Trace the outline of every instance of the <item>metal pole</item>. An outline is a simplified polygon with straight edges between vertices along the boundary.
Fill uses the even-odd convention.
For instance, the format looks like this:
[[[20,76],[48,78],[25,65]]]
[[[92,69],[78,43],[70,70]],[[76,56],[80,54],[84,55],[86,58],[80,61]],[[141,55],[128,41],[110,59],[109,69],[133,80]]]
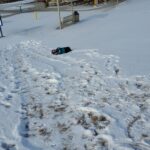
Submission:
[[[23,3],[22,0],[19,7],[20,11],[20,13],[22,13],[22,9]]]
[[[60,29],[62,29],[62,26],[60,13],[59,0],[57,0],[57,5],[59,17]]]
[[[2,27],[1,26],[3,26],[3,23],[1,15],[0,14],[0,29],[1,37],[4,37],[2,30]]]
[[[20,4],[19,9],[20,7],[20,13],[22,13],[22,6]]]
[[[0,26],[3,26],[3,23],[1,15],[0,16]]]
[[[1,26],[0,25],[0,29],[1,37],[4,37]]]

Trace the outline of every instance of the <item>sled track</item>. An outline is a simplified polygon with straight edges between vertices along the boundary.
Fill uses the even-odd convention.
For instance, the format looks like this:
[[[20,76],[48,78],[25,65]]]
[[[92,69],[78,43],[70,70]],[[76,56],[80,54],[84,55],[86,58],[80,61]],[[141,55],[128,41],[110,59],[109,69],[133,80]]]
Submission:
[[[28,137],[30,136],[28,132],[29,130],[28,128],[29,124],[29,119],[27,113],[28,115],[27,109],[30,97],[31,97],[31,92],[30,94],[31,89],[29,85],[28,86],[28,82],[23,75],[21,71],[21,69],[23,66],[23,61],[19,51],[14,51],[13,54],[13,58],[12,65],[13,63],[14,73],[16,89],[19,91],[18,94],[20,97],[20,105],[22,112],[24,112],[20,118],[20,123],[18,127],[18,131],[21,138],[21,141],[24,147],[29,150],[42,150],[42,149],[33,145],[28,141]],[[25,92],[24,94],[24,88],[28,89],[28,92]]]

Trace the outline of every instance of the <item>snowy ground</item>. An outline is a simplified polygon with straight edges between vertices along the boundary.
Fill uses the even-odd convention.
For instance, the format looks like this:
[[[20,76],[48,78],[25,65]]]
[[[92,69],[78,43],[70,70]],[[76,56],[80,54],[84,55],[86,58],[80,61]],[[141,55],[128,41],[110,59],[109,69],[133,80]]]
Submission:
[[[8,3],[0,4],[0,10],[6,9],[9,10],[9,8],[12,8],[16,9],[17,7],[18,6],[19,6],[33,2],[35,1],[33,0],[20,0],[22,1],[11,2],[13,3]]]
[[[6,38],[0,38],[0,119],[0,150],[150,150],[150,96],[149,53],[150,39],[148,24],[150,24],[148,20],[150,9],[149,0],[131,0],[121,4],[115,9],[98,10],[81,13],[81,22],[72,26],[67,27],[62,30],[56,30],[58,23],[58,17],[55,12],[39,13],[37,21],[34,13],[30,14],[22,14],[4,19],[5,26],[3,27]],[[62,55],[51,55],[50,50],[58,46],[70,46],[74,48],[72,52]],[[139,24],[135,23],[140,17]],[[63,16],[70,12],[63,12]],[[130,21],[130,27],[128,22],[124,21]],[[138,30],[141,26],[142,30]],[[142,62],[138,61],[140,58]],[[137,62],[139,66],[136,66]]]
[[[104,54],[112,54],[116,55],[120,57],[120,64],[124,71],[128,75],[149,75],[150,67],[149,62],[150,52],[149,54],[150,40],[150,35],[149,30],[150,24],[149,17],[150,11],[149,7],[150,3],[149,0],[143,0],[145,1],[137,0],[129,0],[120,4],[119,7],[114,7],[104,9],[100,9],[93,11],[79,11],[80,15],[80,23],[69,27],[62,30],[56,30],[59,24],[58,16],[57,12],[43,12],[24,14],[19,15],[7,18],[4,18],[5,27],[3,27],[3,31],[6,38],[0,40],[1,47],[10,44],[18,43],[23,40],[27,40],[32,39],[39,41],[43,41],[47,46],[55,48],[59,46],[70,46],[73,48],[78,49],[82,48],[83,49],[98,49]],[[65,16],[72,12],[61,12],[61,16]]]

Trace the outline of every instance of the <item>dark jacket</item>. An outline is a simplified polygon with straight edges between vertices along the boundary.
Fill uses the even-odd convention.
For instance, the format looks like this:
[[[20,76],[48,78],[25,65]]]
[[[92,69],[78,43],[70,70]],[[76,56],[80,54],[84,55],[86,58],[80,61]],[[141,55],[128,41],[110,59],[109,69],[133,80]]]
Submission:
[[[71,51],[72,51],[70,47],[59,47],[56,49],[52,50],[52,54],[57,55],[67,53]]]

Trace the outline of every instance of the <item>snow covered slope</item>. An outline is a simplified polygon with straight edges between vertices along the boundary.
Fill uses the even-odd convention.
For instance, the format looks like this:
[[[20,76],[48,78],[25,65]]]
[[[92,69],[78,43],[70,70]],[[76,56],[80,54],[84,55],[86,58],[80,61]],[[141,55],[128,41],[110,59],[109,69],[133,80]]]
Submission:
[[[7,18],[4,19],[5,26],[3,28],[6,39],[0,39],[0,45],[14,44],[20,41],[28,39],[33,39],[38,41],[42,41],[51,48],[52,47],[54,48],[60,46],[70,46],[73,48],[80,49],[80,48],[84,49],[88,48],[92,49],[95,48],[100,50],[104,54],[113,54],[119,56],[121,59],[120,63],[124,70],[126,74],[130,75],[134,75],[138,74],[142,75],[149,74],[150,67],[149,62],[150,52],[149,54],[150,40],[150,35],[149,30],[150,22],[149,18],[150,10],[150,0],[128,0],[116,6],[108,8],[102,9],[98,9],[91,11],[79,11],[80,15],[80,23],[74,25],[63,29],[60,31],[55,28],[59,26],[58,13],[56,12],[35,12],[27,14],[23,14]],[[72,12],[61,12],[61,17],[69,14]]]
[[[62,30],[56,30],[58,23],[58,17],[56,12],[38,13],[38,20],[35,19],[36,13],[22,14],[4,19],[4,33],[6,37],[0,39],[0,150],[150,150],[150,84],[149,65],[149,48],[150,44],[149,25],[150,23],[148,19],[150,8],[150,0],[128,0],[115,8],[91,11],[81,12],[81,22],[72,26],[67,27]],[[59,46],[71,46],[72,52],[62,55],[51,55],[51,49]],[[69,12],[62,12],[63,16],[69,14]]]
[[[122,77],[118,63],[118,57],[111,55],[103,55],[99,53],[99,50],[93,49],[85,49],[75,50],[65,55],[55,56],[50,54],[50,50],[41,43],[33,41],[27,41],[13,47],[10,47],[1,51],[1,78],[0,90],[1,98],[0,105],[1,103],[0,116],[1,114],[0,131],[1,135],[0,139],[2,148],[11,147],[14,149],[29,150],[62,150],[66,149],[71,150],[78,149],[82,150],[105,149],[115,149],[119,150],[126,149],[133,149],[137,148],[141,150],[148,150],[149,146],[150,126],[149,127],[150,117],[150,77],[137,77],[128,78]]]

